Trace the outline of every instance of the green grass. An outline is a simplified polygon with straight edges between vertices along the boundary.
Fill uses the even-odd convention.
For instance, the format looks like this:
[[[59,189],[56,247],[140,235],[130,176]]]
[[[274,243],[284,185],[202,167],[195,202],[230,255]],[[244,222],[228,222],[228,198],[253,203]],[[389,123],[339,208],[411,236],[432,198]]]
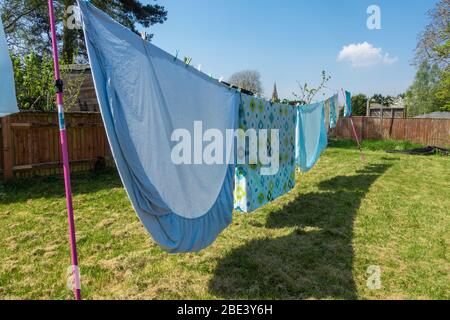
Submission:
[[[212,246],[198,254],[169,255],[162,252],[143,229],[131,207],[117,175],[113,172],[77,174],[73,177],[75,209],[84,298],[90,299],[217,299],[221,298],[256,299],[450,299],[450,158],[440,156],[423,157],[419,156],[390,155],[380,151],[366,151],[366,162],[360,162],[358,151],[337,145],[327,150],[316,167],[307,174],[299,174],[297,187],[294,191],[250,215],[235,214],[233,223]],[[0,299],[69,299],[73,296],[66,288],[66,269],[70,264],[63,182],[61,178],[35,178],[0,186]],[[367,287],[368,269],[372,264],[381,268],[381,290],[372,290]]]
[[[408,141],[384,140],[362,140],[362,147],[367,150],[374,151],[400,150],[406,150],[426,147],[423,145],[409,142]],[[357,149],[357,146],[354,140],[335,140],[330,142],[330,147],[336,148],[353,149]]]

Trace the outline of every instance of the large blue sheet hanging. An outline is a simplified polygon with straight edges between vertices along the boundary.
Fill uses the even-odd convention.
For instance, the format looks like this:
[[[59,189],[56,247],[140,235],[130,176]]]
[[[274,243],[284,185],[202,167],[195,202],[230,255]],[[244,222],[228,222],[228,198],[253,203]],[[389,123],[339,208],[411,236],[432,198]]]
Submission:
[[[239,95],[235,90],[230,90],[204,74],[190,67],[136,35],[87,2],[79,0],[86,43],[101,111],[107,134],[120,176],[134,208],[143,224],[158,244],[165,250],[172,253],[198,251],[211,244],[222,230],[230,224],[232,219],[234,168],[229,159],[217,164],[205,164],[202,160],[202,150],[198,148],[196,137],[199,127],[204,132],[211,129],[223,134],[229,129],[235,130],[237,126]],[[182,159],[188,161],[181,164],[173,160],[174,138],[178,138],[189,146],[191,142],[194,150],[191,159],[192,163],[188,165],[189,159],[183,151]],[[232,146],[225,144],[223,154],[228,155]],[[183,141],[186,135],[193,135],[194,141]],[[183,140],[178,133],[185,133]]]
[[[12,65],[8,51],[7,44],[2,22],[0,17],[0,85],[0,117],[15,113],[19,111],[17,105],[15,88],[14,81],[13,69]]]

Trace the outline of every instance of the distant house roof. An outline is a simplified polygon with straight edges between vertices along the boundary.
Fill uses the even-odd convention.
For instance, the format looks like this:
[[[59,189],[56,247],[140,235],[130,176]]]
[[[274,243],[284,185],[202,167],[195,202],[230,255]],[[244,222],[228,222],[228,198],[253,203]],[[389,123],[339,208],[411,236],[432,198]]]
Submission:
[[[387,109],[397,109],[402,110],[400,109],[405,109],[405,106],[404,99],[400,97],[396,97],[393,101],[389,106],[384,106],[378,103],[371,103],[370,105],[370,109],[382,109],[380,108]]]
[[[433,113],[422,115],[421,115],[414,118],[421,118],[438,119],[450,119],[450,112],[433,112]]]
[[[385,109],[397,109],[401,110],[405,109],[404,105],[397,104],[393,104],[389,106],[384,106],[380,104],[376,103],[371,103],[370,105],[370,109],[378,110],[382,108]]]
[[[90,65],[88,64],[71,64],[66,67],[71,71],[90,71],[91,69]]]

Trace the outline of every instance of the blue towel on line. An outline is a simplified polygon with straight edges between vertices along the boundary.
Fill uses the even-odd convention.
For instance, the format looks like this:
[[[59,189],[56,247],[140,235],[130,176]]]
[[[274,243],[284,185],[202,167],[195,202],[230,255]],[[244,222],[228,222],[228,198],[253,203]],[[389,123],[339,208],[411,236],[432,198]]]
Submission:
[[[312,169],[320,157],[322,153],[326,148],[328,143],[327,132],[325,121],[325,117],[324,102],[304,106],[298,106],[297,111],[296,147],[296,162],[302,172],[307,172]]]

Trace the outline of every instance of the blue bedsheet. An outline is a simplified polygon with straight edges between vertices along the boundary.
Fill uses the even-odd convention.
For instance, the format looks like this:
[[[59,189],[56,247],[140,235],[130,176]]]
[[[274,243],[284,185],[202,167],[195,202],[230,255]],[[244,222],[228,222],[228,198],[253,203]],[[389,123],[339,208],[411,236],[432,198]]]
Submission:
[[[15,113],[19,111],[17,106],[13,69],[9,54],[6,40],[1,18],[0,19],[0,117]]]
[[[201,123],[202,132],[212,129],[224,135],[227,129],[235,130],[237,126],[239,93],[224,86],[206,75],[176,59],[114,21],[110,17],[87,2],[79,0],[84,32],[96,90],[105,127],[114,158],[123,183],[133,206],[143,224],[158,244],[165,250],[172,253],[199,251],[212,243],[221,231],[232,222],[234,166],[229,159],[217,164],[206,164],[203,160],[202,141],[204,137],[195,124]],[[183,164],[174,160],[173,149],[182,141],[192,148],[182,153]],[[225,144],[221,151],[232,158],[231,145]],[[177,130],[186,133],[183,140],[176,134]],[[190,135],[190,141],[185,141],[186,135]]]

